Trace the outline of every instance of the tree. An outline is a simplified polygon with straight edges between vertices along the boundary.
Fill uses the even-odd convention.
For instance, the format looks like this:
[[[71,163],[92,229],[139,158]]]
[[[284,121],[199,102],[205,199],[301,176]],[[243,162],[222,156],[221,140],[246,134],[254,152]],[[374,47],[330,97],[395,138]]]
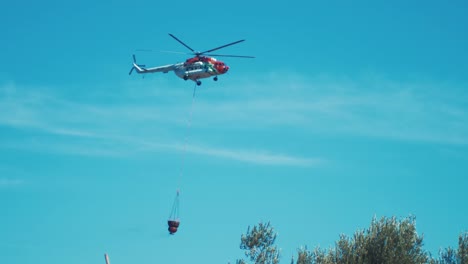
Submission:
[[[460,234],[459,238],[459,242],[458,255],[459,260],[461,264],[467,264],[468,262],[468,232],[464,232],[466,233]]]
[[[240,248],[245,251],[245,256],[249,258],[253,262],[256,264],[279,264],[280,254],[277,247],[274,245],[276,238],[277,234],[271,226],[269,222],[265,224],[261,222],[257,225],[256,225],[251,229],[248,227],[246,234],[241,236],[241,241]],[[246,262],[242,259],[237,261],[238,264],[243,264]]]
[[[448,248],[439,252],[439,258],[435,259],[423,250],[423,236],[417,235],[415,217],[409,217],[401,219],[383,217],[378,220],[373,217],[369,229],[359,230],[351,237],[342,234],[333,247],[327,250],[318,247],[311,251],[304,247],[298,248],[296,261],[291,258],[291,264],[373,264],[421,264],[425,263],[434,264],[468,264],[468,232],[460,234],[459,239],[458,249]],[[280,254],[275,244],[277,234],[269,223],[260,223],[252,228],[248,227],[246,234],[241,236],[240,248],[245,250],[245,256],[255,264],[279,264]],[[245,260],[237,260],[237,264],[246,264]]]
[[[350,238],[342,234],[339,240],[335,243],[335,247],[327,251],[318,248],[314,250],[312,263],[323,264],[331,263],[336,264],[346,263],[350,264],[359,263],[365,264],[366,263],[405,263],[409,264],[416,263],[427,263],[429,259],[426,253],[422,248],[424,238],[416,233],[415,221],[415,217],[410,217],[399,220],[394,217],[390,218],[383,217],[379,220],[373,219],[369,228],[367,229],[355,232],[354,236]]]
[[[432,263],[430,264],[457,264],[457,255],[456,250],[453,249],[449,247],[439,253],[439,259],[437,260],[432,260]]]
[[[310,252],[307,248],[308,247],[303,247],[298,249],[298,254],[296,263],[299,264],[312,264],[314,259],[314,253]],[[294,260],[292,258],[291,264],[294,264]]]
[[[437,264],[468,264],[468,232],[459,235],[459,238],[458,249],[456,250],[449,247],[439,252],[439,258],[436,260],[432,260],[431,264],[432,263]]]

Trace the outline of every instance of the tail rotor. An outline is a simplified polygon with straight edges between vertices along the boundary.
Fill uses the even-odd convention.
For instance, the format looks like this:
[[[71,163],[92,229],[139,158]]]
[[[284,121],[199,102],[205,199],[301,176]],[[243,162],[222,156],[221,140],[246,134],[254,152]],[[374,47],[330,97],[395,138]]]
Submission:
[[[130,71],[129,74],[130,76],[135,68],[136,70],[136,66],[141,67],[146,67],[146,65],[138,64],[136,62],[136,58],[134,54],[132,55],[133,59],[133,66]]]

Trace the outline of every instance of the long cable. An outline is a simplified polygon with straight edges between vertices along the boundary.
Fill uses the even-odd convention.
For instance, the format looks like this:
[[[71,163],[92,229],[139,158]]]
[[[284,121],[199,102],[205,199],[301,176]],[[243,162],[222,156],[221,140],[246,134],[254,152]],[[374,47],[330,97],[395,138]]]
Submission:
[[[192,100],[189,115],[186,128],[184,141],[183,150],[181,161],[181,163],[178,180],[177,183],[178,188],[177,191],[177,200],[179,195],[180,189],[181,181],[183,174],[185,165],[185,161],[187,153],[187,149],[188,141],[190,134],[192,120],[193,112],[195,102],[195,98],[197,85],[196,82],[193,89]]]
[[[179,218],[179,191],[177,190],[176,198],[174,200],[171,212],[169,216],[169,220],[178,220]]]

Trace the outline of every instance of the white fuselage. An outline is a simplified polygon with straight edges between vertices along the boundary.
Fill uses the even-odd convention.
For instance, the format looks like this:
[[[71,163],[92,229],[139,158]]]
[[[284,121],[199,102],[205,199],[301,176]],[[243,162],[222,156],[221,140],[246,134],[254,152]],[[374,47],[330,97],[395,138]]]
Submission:
[[[213,76],[221,74],[208,63],[205,63],[200,61],[198,62],[193,63],[186,65],[181,65],[180,67],[176,67],[174,70],[175,74],[179,77],[185,80],[196,80]]]
[[[217,76],[224,74],[229,70],[229,67],[223,62],[210,57],[197,56],[193,58],[187,59],[187,61],[174,64],[167,65],[147,68],[143,65],[137,64],[134,56],[134,60],[133,67],[129,73],[130,75],[134,69],[140,74],[154,73],[158,72],[167,73],[170,71],[174,71],[177,76],[185,80],[194,80],[199,86],[201,83],[199,79],[207,78],[213,76],[215,81],[217,80]]]

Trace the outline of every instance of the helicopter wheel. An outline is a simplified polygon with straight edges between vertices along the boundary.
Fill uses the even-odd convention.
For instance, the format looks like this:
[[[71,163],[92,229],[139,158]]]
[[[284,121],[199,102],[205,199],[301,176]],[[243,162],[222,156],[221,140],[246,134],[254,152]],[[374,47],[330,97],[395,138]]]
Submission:
[[[197,86],[200,86],[201,85],[201,81],[197,80],[196,82]]]
[[[186,74],[183,78],[185,81],[188,80],[188,76]]]
[[[218,77],[216,75],[213,79],[214,81],[218,81]]]

